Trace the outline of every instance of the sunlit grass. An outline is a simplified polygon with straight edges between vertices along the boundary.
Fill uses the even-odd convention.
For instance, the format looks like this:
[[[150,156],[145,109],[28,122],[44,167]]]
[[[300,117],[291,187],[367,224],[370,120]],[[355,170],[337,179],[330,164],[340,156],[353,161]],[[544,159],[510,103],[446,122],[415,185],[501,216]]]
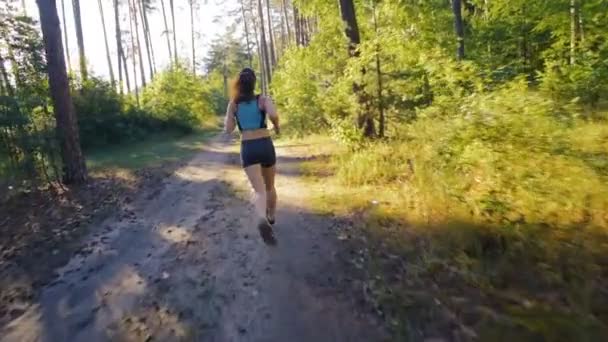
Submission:
[[[311,208],[320,213],[353,217],[368,239],[371,256],[366,266],[374,280],[371,291],[389,316],[397,319],[395,328],[403,337],[408,335],[407,325],[429,324],[416,319],[443,312],[464,312],[471,321],[466,323],[484,338],[494,339],[497,334],[507,334],[510,339],[524,341],[561,336],[591,340],[608,336],[607,323],[602,306],[608,299],[599,284],[606,281],[606,255],[608,251],[608,186],[606,182],[608,157],[608,125],[596,122],[579,124],[565,132],[569,148],[552,150],[552,146],[498,150],[496,157],[491,154],[470,155],[465,174],[453,164],[442,164],[441,156],[432,150],[441,146],[429,141],[409,140],[373,143],[358,151],[350,151],[326,143],[328,138],[308,137],[305,144],[326,146],[318,153],[331,154],[331,158],[306,161],[301,166],[309,183]],[[395,272],[393,261],[387,255],[405,260],[408,273],[406,282]],[[440,136],[441,124],[435,122],[431,136]],[[486,153],[482,147],[468,148],[476,153]],[[493,318],[484,317],[489,309]],[[438,308],[435,299],[442,303]]]
[[[187,135],[169,133],[151,136],[140,142],[108,147],[89,152],[86,157],[88,166],[93,172],[111,169],[121,169],[134,170],[149,167],[158,166],[168,162],[174,162],[182,160],[192,156],[201,151],[205,142],[216,132],[213,130],[203,130]]]

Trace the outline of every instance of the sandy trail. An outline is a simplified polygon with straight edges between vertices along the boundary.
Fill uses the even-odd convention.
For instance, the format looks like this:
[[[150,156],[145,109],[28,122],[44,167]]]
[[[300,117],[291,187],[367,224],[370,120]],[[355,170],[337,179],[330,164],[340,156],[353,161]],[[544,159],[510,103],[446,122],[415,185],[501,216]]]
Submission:
[[[300,196],[307,188],[299,181],[297,169],[298,157],[290,148],[278,148],[280,170],[277,182],[281,205],[275,230],[278,246],[268,246],[263,243],[253,223],[251,206],[238,195],[247,186],[232,144],[214,139],[207,148],[156,187],[145,191],[130,204],[104,221],[83,243],[83,248],[68,264],[59,270],[57,279],[43,290],[36,303],[0,331],[2,341],[341,341],[385,341],[386,336],[373,317],[356,304],[351,293],[350,279],[340,258],[340,246],[335,242],[333,228],[337,223],[334,219],[313,215],[303,207]]]

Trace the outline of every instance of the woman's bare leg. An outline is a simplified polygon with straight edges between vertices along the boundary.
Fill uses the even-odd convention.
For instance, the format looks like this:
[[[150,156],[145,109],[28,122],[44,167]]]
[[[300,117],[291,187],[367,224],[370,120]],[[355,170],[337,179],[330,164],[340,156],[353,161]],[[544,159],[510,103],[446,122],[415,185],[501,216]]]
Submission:
[[[261,218],[266,218],[267,200],[265,182],[262,170],[261,165],[257,164],[245,168],[245,172],[252,186],[254,192],[254,196],[253,201],[255,207],[256,213]]]
[[[266,168],[262,168],[263,182],[264,180],[266,195],[267,193],[267,214],[270,220],[274,220],[276,210],[277,200],[277,195],[275,187],[275,182],[276,166]]]

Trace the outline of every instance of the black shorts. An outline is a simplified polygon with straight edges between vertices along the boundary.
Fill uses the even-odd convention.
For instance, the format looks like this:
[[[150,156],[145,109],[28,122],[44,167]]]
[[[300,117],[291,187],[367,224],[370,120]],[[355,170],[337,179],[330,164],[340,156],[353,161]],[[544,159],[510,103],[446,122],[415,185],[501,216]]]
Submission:
[[[271,137],[266,137],[264,138],[241,141],[241,159],[243,168],[258,164],[265,168],[271,167],[276,164],[276,153]]]

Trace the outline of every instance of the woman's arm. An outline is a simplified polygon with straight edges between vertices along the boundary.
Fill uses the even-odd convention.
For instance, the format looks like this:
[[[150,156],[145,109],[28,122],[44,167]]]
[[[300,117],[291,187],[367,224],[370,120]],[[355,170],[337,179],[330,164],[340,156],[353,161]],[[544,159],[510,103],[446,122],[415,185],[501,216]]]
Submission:
[[[279,117],[275,106],[273,102],[270,98],[271,97],[264,97],[264,103],[263,101],[264,108],[269,118],[273,124],[274,128],[277,133],[280,133],[280,126]]]
[[[224,132],[227,134],[231,134],[234,130],[236,126],[236,119],[234,114],[235,112],[235,106],[234,104],[231,100],[227,108],[225,117],[224,122]]]

